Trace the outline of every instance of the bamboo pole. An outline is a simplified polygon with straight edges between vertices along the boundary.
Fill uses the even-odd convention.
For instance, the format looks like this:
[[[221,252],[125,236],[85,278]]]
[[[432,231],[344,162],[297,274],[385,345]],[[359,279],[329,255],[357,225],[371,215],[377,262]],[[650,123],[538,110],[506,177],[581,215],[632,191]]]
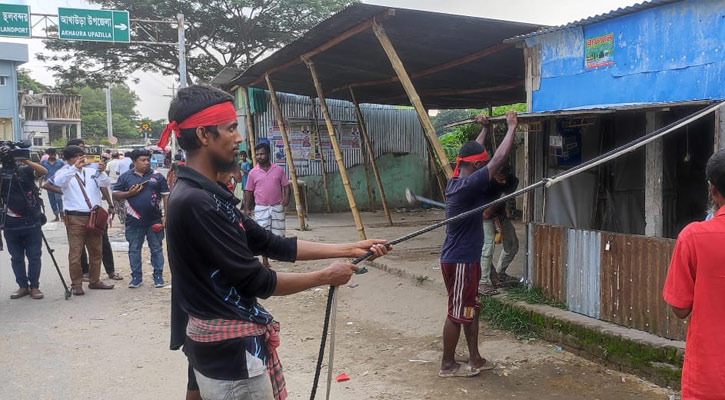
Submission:
[[[366,147],[363,143],[361,146],[361,151],[365,173],[365,177],[368,196],[369,206],[368,206],[370,211],[375,212],[376,210],[375,200],[373,188],[370,175],[370,162],[368,156],[368,152]]]
[[[270,97],[272,105],[275,110],[276,117],[280,130],[282,136],[285,154],[286,162],[292,183],[296,209],[300,227],[300,230],[305,230],[306,228],[305,218],[301,201],[299,186],[293,160],[286,128],[276,94],[269,75],[265,75],[265,79],[270,93]]]
[[[370,137],[368,134],[366,124],[358,102],[355,96],[352,86],[349,90],[354,104],[357,117],[361,132],[368,155],[369,154],[373,170],[385,215],[389,226],[393,225],[392,219],[380,175]]]
[[[499,52],[513,46],[512,44],[503,43],[494,45],[461,58],[434,67],[419,71],[410,74],[411,79],[414,79],[438,73],[479,59]],[[347,87],[366,87],[398,82],[399,78],[395,77],[378,80],[353,83],[354,84],[347,85]],[[330,93],[334,93],[341,90],[345,89],[346,86],[341,86],[331,90]]]
[[[255,153],[255,137],[253,128],[251,106],[248,88],[242,86],[242,92],[243,92],[246,110],[246,120],[247,134],[250,145],[249,155],[253,168],[256,164]]]
[[[366,235],[362,222],[354,197],[347,174],[341,150],[338,143],[332,120],[327,107],[324,95],[314,64],[310,61],[306,60],[307,65],[311,73],[314,85],[316,89],[322,113],[325,120],[333,149],[348,201],[355,223],[359,235],[361,240],[366,240]]]
[[[436,179],[438,188],[442,198],[444,202],[446,200],[445,191],[445,186],[438,170],[438,165],[437,167],[435,156],[430,146],[428,144],[426,147],[427,149],[430,163],[430,167]]]
[[[402,62],[382,26],[375,22],[372,27],[374,33],[378,39],[389,59],[408,96],[411,103],[417,112],[425,133],[432,145],[444,171],[447,179],[451,178],[453,172],[449,161],[435,132],[434,128],[418,94]]]
[[[313,123],[310,129],[314,129],[315,139],[317,143],[317,147],[320,155],[321,173],[322,177],[325,196],[326,206],[327,213],[332,213],[331,202],[328,185],[326,173],[326,166],[323,149],[321,143],[321,137],[319,132],[318,119],[316,107],[316,103],[312,97],[309,98],[312,104],[311,110],[313,119]]]

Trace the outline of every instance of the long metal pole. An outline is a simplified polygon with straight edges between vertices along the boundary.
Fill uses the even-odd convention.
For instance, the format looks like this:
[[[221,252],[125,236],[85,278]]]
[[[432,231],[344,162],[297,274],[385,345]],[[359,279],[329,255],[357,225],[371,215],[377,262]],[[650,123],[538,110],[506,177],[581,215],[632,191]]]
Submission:
[[[177,18],[178,26],[177,24],[178,34],[178,47],[179,67],[180,83],[180,87],[183,88],[187,87],[187,79],[185,42],[185,34],[184,17],[183,13],[178,13]]]
[[[111,98],[111,89],[112,88],[108,87],[104,89],[105,93],[106,104],[107,118],[107,138],[110,142],[110,140],[113,135],[112,113]]]

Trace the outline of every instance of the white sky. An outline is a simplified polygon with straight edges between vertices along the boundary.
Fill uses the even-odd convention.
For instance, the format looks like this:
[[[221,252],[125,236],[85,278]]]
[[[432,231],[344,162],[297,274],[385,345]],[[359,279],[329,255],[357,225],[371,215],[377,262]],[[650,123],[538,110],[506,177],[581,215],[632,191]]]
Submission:
[[[466,15],[547,25],[559,25],[637,3],[637,0],[616,0],[594,1],[569,0],[398,0],[363,0],[364,3]],[[168,110],[169,96],[178,77],[146,72],[137,72],[132,76],[141,80],[137,85],[129,81],[130,86],[140,98],[137,109],[141,116],[157,119],[165,119]],[[38,39],[22,39],[0,38],[0,41],[19,42],[28,44],[30,61],[22,66],[31,71],[31,76],[42,83],[50,85],[54,82],[52,74],[44,63],[39,62],[35,57],[37,53],[44,52],[43,42]],[[21,4],[29,4],[33,13],[57,14],[57,7],[98,8],[84,0],[0,0],[2,3]]]

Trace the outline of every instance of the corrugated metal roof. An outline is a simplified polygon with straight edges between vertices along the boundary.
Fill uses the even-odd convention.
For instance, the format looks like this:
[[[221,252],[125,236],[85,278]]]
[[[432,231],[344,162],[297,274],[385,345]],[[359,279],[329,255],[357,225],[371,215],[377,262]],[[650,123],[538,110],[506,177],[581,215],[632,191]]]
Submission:
[[[509,37],[534,31],[541,26],[523,23],[355,3],[317,25],[301,37],[248,69],[239,76],[224,83],[215,78],[216,83],[226,87],[240,86],[267,87],[262,78],[267,71],[293,63],[270,74],[277,91],[317,97],[307,65],[295,62],[303,55],[339,36],[346,31],[385,12],[395,14],[381,23],[410,75],[425,106],[431,108],[463,108],[508,104],[525,101],[523,52],[512,45],[501,44],[503,40]],[[401,84],[394,80],[396,74],[383,49],[371,29],[367,29],[312,57],[327,97],[345,100],[351,100],[346,86],[353,84],[359,103],[407,105],[408,99]],[[480,52],[485,49],[493,49],[489,54],[429,73],[416,76],[416,72],[427,71]]]
[[[544,28],[535,32],[516,36],[503,41],[509,43],[522,41],[528,38],[537,36],[565,29],[581,26],[589,25],[610,19],[630,14],[651,8],[682,1],[683,0],[649,0],[626,7],[619,8],[615,10],[576,21],[563,25]]]

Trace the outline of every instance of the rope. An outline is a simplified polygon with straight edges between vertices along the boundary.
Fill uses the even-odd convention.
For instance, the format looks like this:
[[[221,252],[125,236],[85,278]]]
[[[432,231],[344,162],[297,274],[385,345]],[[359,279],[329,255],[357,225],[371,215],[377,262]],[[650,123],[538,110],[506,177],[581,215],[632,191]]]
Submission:
[[[699,111],[621,146],[550,178],[545,178],[540,181],[471,210],[449,218],[388,242],[387,245],[392,246],[414,238],[451,223],[462,220],[475,214],[481,213],[486,209],[505,202],[516,197],[540,188],[549,187],[553,184],[585,171],[624,154],[635,150],[702,117],[715,111],[725,103],[719,101]],[[330,320],[332,305],[335,293],[335,287],[330,286],[326,310],[320,349],[311,396],[311,400],[315,399],[324,352]],[[358,264],[374,255],[369,250],[366,254],[352,261],[352,264]],[[329,394],[333,349],[331,346],[330,363],[330,371],[328,371],[328,389],[327,398]],[[365,271],[364,267],[359,271]]]

